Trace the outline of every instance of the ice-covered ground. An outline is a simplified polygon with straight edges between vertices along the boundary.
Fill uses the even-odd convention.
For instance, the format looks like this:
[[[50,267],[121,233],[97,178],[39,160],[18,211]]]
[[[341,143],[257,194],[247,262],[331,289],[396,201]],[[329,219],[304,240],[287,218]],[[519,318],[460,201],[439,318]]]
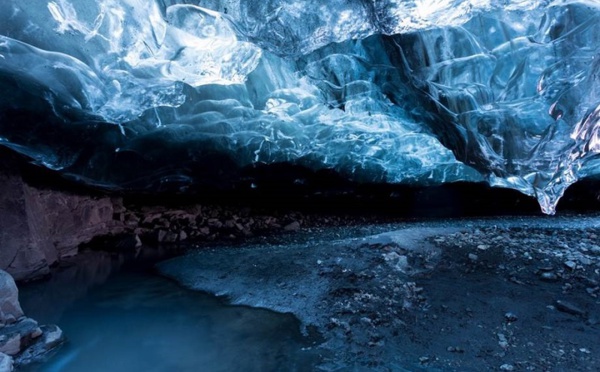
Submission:
[[[233,303],[296,314],[308,331],[313,327],[323,334],[324,341],[316,350],[323,356],[320,367],[324,370],[453,371],[566,369],[576,371],[595,370],[600,363],[595,348],[599,333],[600,247],[596,244],[600,222],[597,216],[560,216],[553,218],[494,218],[415,222],[401,224],[315,229],[279,238],[279,242],[208,249],[204,247],[188,254],[159,264],[159,271],[186,287],[223,296]]]

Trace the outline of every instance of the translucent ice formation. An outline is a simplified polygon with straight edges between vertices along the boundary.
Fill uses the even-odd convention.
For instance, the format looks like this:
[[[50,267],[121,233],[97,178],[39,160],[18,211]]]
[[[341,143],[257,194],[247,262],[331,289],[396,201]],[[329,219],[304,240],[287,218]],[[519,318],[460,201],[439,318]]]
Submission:
[[[357,181],[424,184],[487,180],[491,185],[513,188],[537,198],[543,211],[552,214],[565,189],[580,178],[599,174],[600,66],[600,5],[597,1],[541,0],[186,0],[4,0],[0,4],[0,143],[30,156],[38,162],[89,183],[114,188],[139,188],[166,182],[185,184],[208,181],[197,176],[221,178],[220,168],[238,168],[257,163],[288,162],[316,169],[331,168]]]

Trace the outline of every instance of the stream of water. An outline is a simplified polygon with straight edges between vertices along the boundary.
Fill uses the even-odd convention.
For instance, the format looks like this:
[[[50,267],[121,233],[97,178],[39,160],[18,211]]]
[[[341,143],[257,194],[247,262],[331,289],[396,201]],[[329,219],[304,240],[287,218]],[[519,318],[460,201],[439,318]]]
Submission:
[[[92,252],[80,255],[74,263],[57,271],[50,280],[23,286],[20,295],[24,312],[42,324],[57,324],[62,328],[67,338],[66,344],[46,362],[21,368],[24,372],[130,372],[137,371],[160,372],[234,371],[308,371],[314,369],[318,358],[309,341],[301,334],[299,321],[291,315],[246,307],[228,305],[224,300],[210,295],[187,290],[154,273],[149,262],[156,261],[156,257],[144,260],[133,260],[105,253]]]

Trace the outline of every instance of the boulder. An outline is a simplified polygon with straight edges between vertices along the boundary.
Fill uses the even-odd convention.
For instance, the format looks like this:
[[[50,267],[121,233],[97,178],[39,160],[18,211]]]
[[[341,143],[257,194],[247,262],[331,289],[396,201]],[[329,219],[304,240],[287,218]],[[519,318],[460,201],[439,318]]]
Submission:
[[[11,275],[0,269],[0,324],[10,324],[15,322],[24,315],[18,299],[18,290],[14,280]]]
[[[62,330],[57,325],[41,326],[42,333],[41,337],[38,338],[18,355],[17,355],[15,360],[17,365],[25,365],[42,360],[52,351],[64,343],[64,338]]]

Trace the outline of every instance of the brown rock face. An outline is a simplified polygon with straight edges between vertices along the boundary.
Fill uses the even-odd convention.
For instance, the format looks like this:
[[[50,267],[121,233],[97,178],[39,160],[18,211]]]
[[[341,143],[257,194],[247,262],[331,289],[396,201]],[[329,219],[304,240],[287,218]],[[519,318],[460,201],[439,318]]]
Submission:
[[[49,273],[49,266],[61,258],[77,254],[77,245],[91,240],[94,236],[107,233],[113,225],[113,203],[109,197],[97,198],[70,194],[52,190],[41,190],[26,184],[18,174],[0,174],[0,269],[6,270],[17,280],[29,280]]]

